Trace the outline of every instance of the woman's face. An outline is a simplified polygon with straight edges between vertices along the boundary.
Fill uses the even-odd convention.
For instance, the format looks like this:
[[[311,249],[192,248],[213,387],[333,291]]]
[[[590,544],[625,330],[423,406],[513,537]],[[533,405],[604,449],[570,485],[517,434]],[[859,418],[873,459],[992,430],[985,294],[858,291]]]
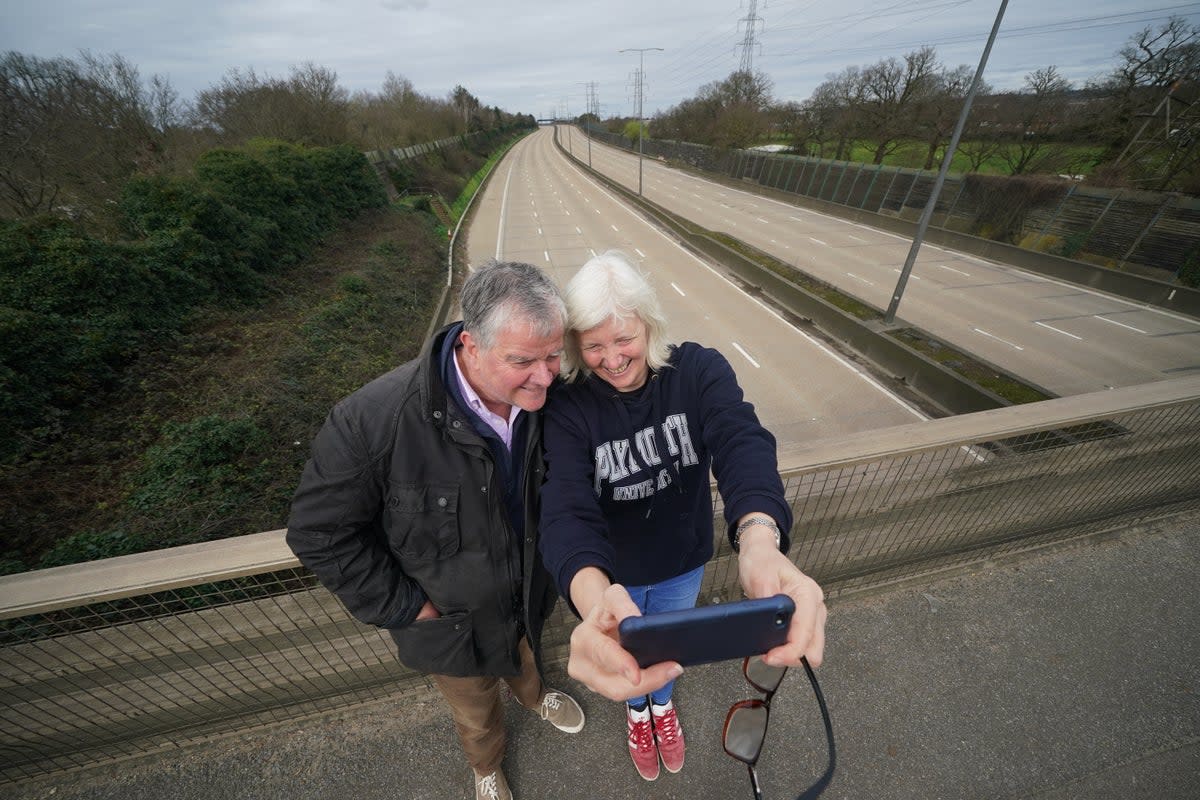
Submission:
[[[646,360],[647,344],[646,326],[637,316],[611,319],[600,325],[578,334],[580,348],[584,365],[619,391],[626,392],[637,390],[646,383],[650,371]]]

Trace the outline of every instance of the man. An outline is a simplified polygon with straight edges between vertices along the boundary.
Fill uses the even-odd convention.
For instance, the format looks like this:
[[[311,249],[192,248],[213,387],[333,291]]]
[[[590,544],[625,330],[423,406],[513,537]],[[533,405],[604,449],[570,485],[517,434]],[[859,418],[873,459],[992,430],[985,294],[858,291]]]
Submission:
[[[512,796],[501,767],[506,741],[498,678],[504,678],[516,700],[565,732],[581,731],[585,716],[574,698],[543,686],[537,649],[544,622],[557,596],[537,551],[538,490],[543,480],[540,410],[559,368],[566,311],[555,284],[533,265],[492,262],[473,272],[462,289],[463,321],[443,328],[427,343],[420,356],[370,383],[336,405],[317,437],[292,504],[286,541],[295,553],[360,621],[386,628],[396,642],[400,660],[412,669],[429,674],[449,705],[464,752],[475,773],[476,799],[507,800]]]

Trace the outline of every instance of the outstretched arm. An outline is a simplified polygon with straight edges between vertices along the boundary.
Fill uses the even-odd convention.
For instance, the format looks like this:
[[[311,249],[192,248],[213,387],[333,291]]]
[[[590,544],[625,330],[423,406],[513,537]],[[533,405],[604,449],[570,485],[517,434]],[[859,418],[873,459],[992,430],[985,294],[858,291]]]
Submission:
[[[623,586],[611,583],[605,572],[593,567],[584,567],[571,580],[571,600],[583,618],[571,635],[568,673],[592,690],[612,700],[625,700],[652,692],[682,674],[683,668],[675,662],[665,662],[641,669],[632,655],[619,644],[618,627],[622,619],[631,616],[640,616],[640,612]]]
[[[746,595],[751,598],[760,598],[782,593],[792,598],[796,607],[790,626],[787,642],[766,653],[764,661],[774,666],[798,666],[802,657],[806,657],[811,666],[816,667],[822,663],[825,638],[824,631],[827,614],[823,592],[818,584],[795,566],[777,546],[775,529],[766,525],[753,525],[745,529],[740,539],[738,562],[739,579]],[[739,521],[744,521],[759,514],[746,514]]]

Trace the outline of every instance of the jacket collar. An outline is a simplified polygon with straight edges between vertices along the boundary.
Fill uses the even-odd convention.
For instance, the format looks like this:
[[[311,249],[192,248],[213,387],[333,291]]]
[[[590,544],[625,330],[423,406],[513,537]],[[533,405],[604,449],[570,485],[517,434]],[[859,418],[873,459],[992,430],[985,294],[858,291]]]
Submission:
[[[424,343],[420,356],[422,370],[421,391],[421,400],[425,417],[437,427],[444,428],[447,423],[446,417],[451,407],[445,382],[445,354],[447,345],[455,341],[462,329],[462,322],[455,322],[447,325],[439,330]]]

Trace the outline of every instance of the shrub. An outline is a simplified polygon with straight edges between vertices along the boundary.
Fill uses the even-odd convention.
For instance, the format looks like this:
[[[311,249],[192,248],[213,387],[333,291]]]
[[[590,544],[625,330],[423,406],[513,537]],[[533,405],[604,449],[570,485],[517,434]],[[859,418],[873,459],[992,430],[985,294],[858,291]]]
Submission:
[[[85,531],[73,534],[58,541],[38,562],[38,568],[46,568],[123,555],[144,551],[149,547],[143,538],[121,530]]]
[[[235,306],[255,302],[264,294],[264,275],[286,267],[306,255],[325,232],[344,219],[387,203],[383,189],[364,156],[348,147],[306,148],[271,140],[257,140],[241,150],[212,150],[197,159],[194,176],[135,176],[124,185],[119,203],[126,241],[106,241],[86,234],[72,223],[50,217],[0,222],[0,458],[19,452],[21,433],[52,426],[72,407],[110,384],[124,364],[144,347],[147,335],[177,331],[194,308],[212,302]]]
[[[134,476],[128,504],[137,511],[170,515],[201,504],[217,512],[231,505],[264,479],[256,471],[256,463],[267,443],[266,434],[249,418],[226,419],[216,414],[197,418],[187,423],[171,423],[165,427],[163,441],[145,451],[142,469]]]
[[[1200,288],[1200,248],[1193,248],[1185,258],[1184,262],[1179,271],[1177,277],[1180,284],[1187,287]]]

